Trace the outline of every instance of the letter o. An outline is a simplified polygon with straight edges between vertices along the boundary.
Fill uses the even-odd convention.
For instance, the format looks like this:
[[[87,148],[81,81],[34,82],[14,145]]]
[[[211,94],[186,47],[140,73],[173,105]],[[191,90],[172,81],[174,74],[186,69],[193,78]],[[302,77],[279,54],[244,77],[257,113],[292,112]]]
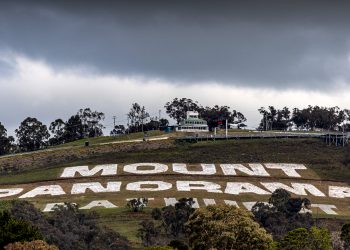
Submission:
[[[125,190],[136,191],[161,191],[168,190],[172,188],[172,184],[170,183],[165,182],[161,181],[141,181],[137,182],[128,183]],[[154,187],[142,188],[141,185],[157,185],[157,187],[155,189]]]
[[[136,174],[152,174],[163,173],[167,171],[168,170],[168,166],[164,164],[154,163],[138,163],[134,164],[124,165],[124,172],[126,172]],[[141,166],[151,166],[155,169],[149,170],[140,170],[137,168]]]

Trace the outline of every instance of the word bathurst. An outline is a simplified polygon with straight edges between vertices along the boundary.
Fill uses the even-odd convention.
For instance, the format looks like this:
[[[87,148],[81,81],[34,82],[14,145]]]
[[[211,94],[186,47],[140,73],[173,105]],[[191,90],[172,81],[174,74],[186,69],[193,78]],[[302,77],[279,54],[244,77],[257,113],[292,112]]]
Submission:
[[[27,199],[45,196],[82,195],[89,191],[95,193],[116,193],[125,191],[142,193],[143,192],[166,192],[174,189],[178,192],[185,192],[200,191],[208,193],[231,195],[242,195],[246,194],[261,195],[269,195],[277,189],[282,188],[293,194],[302,196],[311,195],[317,197],[326,197],[338,199],[345,199],[350,198],[350,187],[330,185],[327,188],[322,185],[320,189],[313,184],[301,182],[295,182],[307,168],[301,164],[278,164],[274,163],[258,164],[197,164],[195,170],[186,164],[175,163],[171,164],[171,169],[167,164],[153,163],[139,163],[121,166],[117,164],[99,165],[90,168],[87,166],[77,166],[65,168],[59,177],[66,181],[64,186],[58,184],[33,187],[29,190],[23,187],[13,187],[0,189],[0,198],[17,197],[21,199]],[[162,174],[174,174],[174,176],[196,176],[205,179],[205,176],[217,175],[229,177],[238,175],[255,177],[260,181],[250,182],[237,182],[230,178],[219,179],[219,183],[205,180],[184,180],[180,177],[178,180],[171,182],[160,180],[147,180],[147,176],[158,176],[162,179]],[[145,179],[132,182],[112,181],[102,182],[76,182],[67,184],[67,179],[81,177],[90,177],[113,176],[123,176],[127,175],[138,176]],[[275,176],[283,177],[284,181],[288,178],[293,178],[293,182],[284,183],[280,182],[262,181],[260,179],[267,180],[270,178],[257,178],[260,177],[277,177]],[[95,204],[100,204],[96,200]]]

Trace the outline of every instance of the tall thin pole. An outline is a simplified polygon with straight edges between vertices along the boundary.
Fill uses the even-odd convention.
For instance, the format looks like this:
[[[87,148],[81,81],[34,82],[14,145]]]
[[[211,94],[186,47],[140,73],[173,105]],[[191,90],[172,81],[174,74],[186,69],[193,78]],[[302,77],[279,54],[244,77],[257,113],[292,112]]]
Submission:
[[[116,116],[113,116],[113,121],[114,127],[112,128],[115,128],[116,124]]]
[[[128,114],[126,114],[127,116],[127,125],[128,129],[127,130],[129,135],[130,130],[129,132],[130,129],[129,124],[129,118]]]
[[[225,134],[227,140],[228,134],[228,122],[226,118],[225,123]]]
[[[345,145],[345,135],[344,122],[343,125],[343,139],[342,137],[343,148]]]

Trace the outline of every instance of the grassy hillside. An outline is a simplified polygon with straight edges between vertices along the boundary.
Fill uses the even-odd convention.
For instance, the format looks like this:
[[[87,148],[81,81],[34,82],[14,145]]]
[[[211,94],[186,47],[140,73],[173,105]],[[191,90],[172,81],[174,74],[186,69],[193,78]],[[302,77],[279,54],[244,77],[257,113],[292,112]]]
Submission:
[[[63,167],[75,165],[93,165],[111,163],[159,162],[210,163],[245,163],[268,162],[298,163],[307,164],[323,179],[341,181],[350,183],[350,147],[340,147],[328,146],[318,139],[261,139],[257,140],[245,140],[215,141],[192,143],[177,143],[171,140],[147,142],[117,144],[87,147],[80,147],[67,150],[44,151],[35,153],[0,159],[0,167],[3,171],[0,177],[0,183],[22,183],[56,178],[58,173]]]
[[[298,163],[305,164],[310,171],[303,177],[308,179],[311,183],[321,184],[321,190],[329,184],[340,182],[344,184],[350,184],[350,147],[341,148],[341,147],[328,146],[318,139],[261,139],[255,140],[212,141],[193,143],[177,143],[173,140],[155,141],[100,145],[93,145],[89,147],[72,147],[68,149],[54,149],[9,157],[0,158],[0,168],[2,172],[0,176],[0,187],[7,187],[16,184],[28,187],[42,185],[49,183],[60,183],[64,187],[69,186],[72,182],[97,181],[104,183],[108,181],[136,181],[141,179],[154,180],[162,180],[172,183],[179,179],[184,180],[195,180],[199,177],[183,176],[174,173],[144,177],[125,175],[92,178],[82,177],[72,180],[60,180],[59,177],[64,167],[71,166],[87,165],[91,166],[99,164],[117,163],[122,164],[144,162],[175,163],[266,163],[272,162],[281,163]],[[97,209],[100,216],[99,223],[109,226],[127,236],[132,241],[134,246],[139,246],[140,242],[136,235],[139,222],[150,216],[150,208],[142,213],[131,213],[125,207],[125,197],[135,197],[134,192],[125,192],[118,194],[101,194],[88,193],[81,196],[64,196],[59,199],[53,197],[47,198],[29,199],[40,208],[47,202],[70,201],[83,204],[88,201],[106,199],[111,201],[119,206],[114,209]],[[178,193],[171,191],[165,193],[143,193],[147,197],[175,197],[180,198]],[[203,178],[224,185],[225,181],[230,181],[232,177],[217,175]],[[195,191],[190,194],[184,192],[183,196],[193,195],[199,199],[199,203],[203,204],[203,198],[207,198],[207,193]],[[238,176],[236,179],[256,183],[262,178]],[[232,199],[226,194],[217,194],[217,199]],[[346,206],[347,200],[338,200],[336,205]],[[313,198],[312,202],[317,203],[325,202],[320,198]],[[249,194],[246,198],[253,200],[259,198]],[[154,201],[151,206],[162,206],[158,201]],[[274,178],[279,181],[284,182],[285,180]]]

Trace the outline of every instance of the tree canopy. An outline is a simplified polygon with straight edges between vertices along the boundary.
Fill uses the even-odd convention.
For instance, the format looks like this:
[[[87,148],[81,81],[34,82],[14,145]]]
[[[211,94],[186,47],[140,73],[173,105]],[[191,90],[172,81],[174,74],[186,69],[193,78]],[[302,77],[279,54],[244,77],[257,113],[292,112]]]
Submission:
[[[28,117],[23,121],[21,123],[18,129],[15,130],[16,135],[18,139],[18,144],[20,148],[24,151],[31,151],[40,149],[47,145],[48,139],[50,135],[46,126],[41,122],[35,118]]]
[[[5,127],[0,123],[0,155],[8,154],[9,153],[13,150],[14,146],[14,138],[11,136],[7,136],[7,131]]]
[[[303,250],[332,250],[331,238],[330,234],[328,230],[323,228],[312,227],[308,230],[304,228],[298,228],[290,231],[278,242],[277,247],[278,250],[296,250],[294,249]]]
[[[191,216],[187,225],[190,232],[189,235],[189,241],[193,249],[223,249],[239,249],[246,250],[257,249],[255,250],[271,249],[272,245],[272,236],[268,234],[264,228],[260,227],[258,223],[254,221],[252,214],[248,211],[240,209],[234,206],[224,205],[211,205],[204,208],[197,209]]]
[[[269,200],[268,204],[258,202],[253,206],[252,211],[257,221],[269,232],[273,235],[275,239],[279,239],[285,235],[289,231],[298,228],[303,227],[309,229],[313,225],[314,221],[310,213],[299,213],[303,208],[310,209],[311,203],[308,199],[304,198],[292,198],[286,190],[282,189],[276,189],[272,194]]]

